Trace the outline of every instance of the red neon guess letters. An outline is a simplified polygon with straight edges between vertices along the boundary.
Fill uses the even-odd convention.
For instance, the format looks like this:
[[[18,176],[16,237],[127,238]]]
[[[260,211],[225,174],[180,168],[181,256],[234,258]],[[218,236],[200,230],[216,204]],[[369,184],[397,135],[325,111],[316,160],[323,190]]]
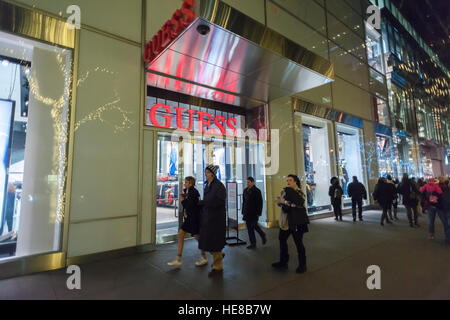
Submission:
[[[231,117],[227,119],[223,116],[218,115],[213,118],[212,114],[206,112],[191,110],[186,110],[189,115],[189,124],[187,128],[183,126],[182,121],[183,111],[186,109],[179,107],[173,107],[176,111],[176,127],[181,130],[188,131],[193,131],[193,126],[194,114],[197,114],[199,125],[198,132],[201,133],[232,136],[233,137],[237,136],[237,131],[236,127],[237,123],[237,119]],[[155,127],[164,128],[171,128],[171,121],[174,116],[169,114],[171,107],[163,104],[156,104],[150,109],[149,114],[151,122]],[[156,115],[156,111],[167,113],[161,116],[165,119],[164,125],[157,122]],[[212,122],[219,130],[218,132],[215,128],[211,128]],[[225,130],[227,126],[229,130]]]
[[[150,62],[166,47],[179,35],[194,21],[195,17],[195,13],[193,10],[194,0],[184,0],[182,7],[173,14],[171,19],[167,21],[159,31],[153,36],[152,40],[147,43],[145,47],[144,54],[144,62]]]

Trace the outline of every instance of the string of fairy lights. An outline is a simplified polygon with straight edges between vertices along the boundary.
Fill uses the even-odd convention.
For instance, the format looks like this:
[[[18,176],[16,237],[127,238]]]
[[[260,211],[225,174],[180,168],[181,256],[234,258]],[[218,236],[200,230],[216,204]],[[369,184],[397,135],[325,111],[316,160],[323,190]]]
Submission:
[[[417,62],[416,61],[402,62],[398,67],[400,70],[419,75],[423,75],[423,76],[427,82],[427,87],[424,88],[424,91],[428,94],[432,95],[436,97],[450,97],[450,89],[449,84],[448,77],[434,77],[425,72],[421,70],[420,66],[432,63],[436,68],[436,65],[431,58],[425,61],[421,61]]]
[[[69,116],[69,102],[73,94],[72,82],[73,84],[73,62],[71,58],[71,51],[64,49],[60,49],[54,48],[58,68],[64,81],[64,86],[59,97],[51,97],[43,94],[36,74],[27,66],[25,70],[25,75],[28,81],[30,97],[43,104],[50,107],[50,114],[53,121],[53,126],[55,134],[55,140],[53,156],[53,167],[50,174],[57,176],[57,182],[55,187],[59,190],[64,190],[64,186],[67,178],[67,173],[68,161],[66,148],[69,138],[70,117]],[[81,126],[93,121],[97,121],[111,125],[114,133],[122,132],[132,127],[136,123],[129,118],[133,112],[126,110],[119,105],[121,99],[117,90],[114,90],[112,100],[97,107],[91,112],[76,122],[74,126],[75,133]],[[78,88],[87,83],[91,77],[97,73],[112,76],[118,75],[117,72],[98,66],[91,70],[86,71],[83,76],[79,77],[76,86]],[[57,222],[61,223],[64,218],[66,200],[66,196],[65,192],[56,192],[57,198],[55,217],[51,217]],[[107,120],[106,117],[112,112],[119,112],[119,120]],[[20,53],[10,50],[11,56],[17,56],[26,57],[25,49]],[[113,118],[117,119],[117,117],[108,117],[108,119]]]

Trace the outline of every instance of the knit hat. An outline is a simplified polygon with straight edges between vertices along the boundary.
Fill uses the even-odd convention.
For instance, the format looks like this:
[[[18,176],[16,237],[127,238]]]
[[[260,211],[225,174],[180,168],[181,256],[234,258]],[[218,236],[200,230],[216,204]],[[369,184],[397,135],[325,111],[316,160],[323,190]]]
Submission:
[[[215,177],[219,168],[219,166],[213,165],[208,165],[205,169],[205,170],[209,170]]]

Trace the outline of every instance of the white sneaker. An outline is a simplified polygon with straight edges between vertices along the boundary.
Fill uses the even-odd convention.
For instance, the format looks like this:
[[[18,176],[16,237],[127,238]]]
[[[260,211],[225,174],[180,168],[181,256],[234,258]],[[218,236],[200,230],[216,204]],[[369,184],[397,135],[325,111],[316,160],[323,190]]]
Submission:
[[[204,257],[202,257],[194,264],[198,267],[206,265],[208,263],[208,259]]]
[[[169,266],[179,267],[183,264],[182,263],[181,259],[177,259],[173,260],[174,261],[168,263]]]

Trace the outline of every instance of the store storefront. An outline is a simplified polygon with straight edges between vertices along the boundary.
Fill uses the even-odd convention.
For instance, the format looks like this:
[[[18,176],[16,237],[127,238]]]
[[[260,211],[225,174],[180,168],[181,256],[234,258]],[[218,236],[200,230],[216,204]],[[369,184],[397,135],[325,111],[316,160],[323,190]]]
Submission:
[[[238,203],[237,212],[237,222],[243,224],[241,207],[243,190],[246,186],[246,179],[250,176],[254,177],[256,185],[261,191],[264,201],[264,206],[261,221],[264,225],[267,217],[265,205],[266,201],[265,165],[263,161],[267,142],[263,136],[258,137],[259,130],[267,130],[267,106],[263,104],[250,110],[243,110],[231,105],[227,105],[189,96],[148,86],[146,121],[147,129],[155,131],[157,138],[155,149],[157,155],[156,174],[156,242],[163,243],[174,239],[177,234],[181,221],[179,195],[183,187],[184,177],[193,176],[196,180],[196,186],[202,198],[205,178],[204,170],[208,164],[213,164],[218,166],[217,178],[227,187],[231,184],[236,184],[237,192],[234,199],[228,198],[228,202]]]
[[[139,1],[107,8],[112,22],[123,18],[125,27],[84,14],[80,29],[70,29],[60,2],[42,2],[36,7],[0,2],[0,116],[2,120],[0,145],[6,163],[0,170],[1,233],[0,238],[0,277],[53,269],[89,261],[100,257],[138,250],[147,250],[155,244],[173,240],[181,221],[179,196],[185,176],[195,176],[201,196],[203,192],[205,166],[211,163],[219,166],[218,177],[227,188],[237,188],[228,194],[228,204],[238,225],[242,223],[241,204],[247,176],[253,176],[265,199],[261,223],[269,227],[276,225],[278,217],[273,207],[285,175],[296,171],[298,161],[284,156],[286,136],[292,136],[294,128],[284,125],[293,114],[291,103],[285,114],[278,112],[287,104],[276,104],[279,99],[288,99],[295,94],[328,84],[334,80],[334,66],[310,43],[305,47],[269,27],[266,23],[253,19],[222,1],[187,1],[177,2],[178,9],[170,13],[160,29],[150,25],[160,13],[149,1]],[[311,214],[330,210],[328,187],[330,176],[337,175],[344,179],[361,171],[353,143],[361,138],[361,125],[355,125],[343,113],[332,118],[304,119],[305,150],[311,154],[308,171],[311,190],[308,200]],[[95,12],[98,8],[87,1],[82,10]],[[272,143],[279,132],[283,142]],[[283,24],[283,16],[276,16],[277,22]],[[316,141],[322,141],[325,148],[320,148]]]
[[[236,217],[229,217],[242,224],[241,202],[247,176],[254,177],[258,188],[262,191],[264,202],[263,214],[260,220],[266,226],[274,222],[267,218],[267,191],[266,155],[271,143],[271,137],[269,115],[270,101],[321,85],[331,81],[332,69],[327,61],[301,47],[279,34],[221,2],[214,8],[207,5],[208,1],[201,1],[194,6],[185,1],[181,10],[192,13],[182,17],[175,14],[145,47],[147,95],[144,131],[153,136],[153,143],[145,143],[144,147],[153,151],[157,160],[154,177],[147,183],[156,185],[155,212],[155,243],[163,243],[174,239],[181,222],[178,197],[184,178],[190,175],[196,177],[198,190],[203,195],[204,169],[209,162],[219,166],[218,179],[228,188],[237,187],[237,192],[232,199],[230,195],[227,200],[229,207],[237,202]],[[326,192],[316,196],[314,201],[316,210],[328,210],[329,200]],[[169,29],[180,20],[186,19],[175,35],[172,40],[162,41]],[[319,177],[315,176],[315,181],[327,187],[329,176]],[[311,65],[304,65],[306,56],[310,56]],[[243,25],[255,31],[249,35]],[[280,40],[287,50],[280,50]],[[317,134],[314,130],[311,139],[315,139]],[[221,15],[226,15],[228,19],[222,19]],[[319,159],[322,154],[315,154]]]

